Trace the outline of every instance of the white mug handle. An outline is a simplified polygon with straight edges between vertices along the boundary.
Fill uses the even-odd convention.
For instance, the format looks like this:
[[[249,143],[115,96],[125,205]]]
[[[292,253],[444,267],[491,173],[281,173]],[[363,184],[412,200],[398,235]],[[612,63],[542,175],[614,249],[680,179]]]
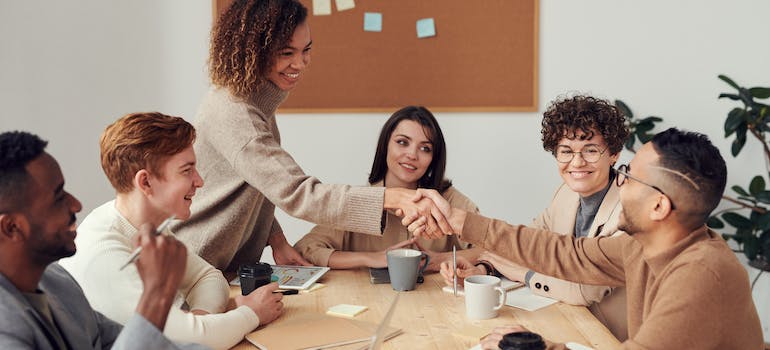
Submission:
[[[494,288],[495,290],[496,291],[500,293],[499,304],[492,309],[497,310],[498,310],[503,306],[505,305],[506,295],[506,291],[500,287],[498,286]]]

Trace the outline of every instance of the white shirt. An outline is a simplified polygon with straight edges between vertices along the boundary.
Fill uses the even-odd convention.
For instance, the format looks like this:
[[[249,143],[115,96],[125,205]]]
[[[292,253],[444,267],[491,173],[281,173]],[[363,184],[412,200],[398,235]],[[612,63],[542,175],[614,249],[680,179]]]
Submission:
[[[125,263],[133,250],[132,238],[138,231],[117,211],[114,199],[93,210],[78,228],[76,240],[77,252],[74,256],[60,260],[60,264],[71,274],[82,287],[87,298],[93,308],[121,324],[125,324],[133,314],[143,291],[143,285],[135,265],[131,264],[121,271],[119,267]],[[255,312],[245,305],[224,313],[229,297],[229,287],[222,273],[188,249],[186,269],[167,319],[164,334],[174,341],[199,343],[217,349],[225,349],[234,346],[259,325],[259,319]],[[184,311],[180,308],[186,303],[189,308],[207,311],[209,315],[196,315]],[[164,234],[172,234],[168,229]]]

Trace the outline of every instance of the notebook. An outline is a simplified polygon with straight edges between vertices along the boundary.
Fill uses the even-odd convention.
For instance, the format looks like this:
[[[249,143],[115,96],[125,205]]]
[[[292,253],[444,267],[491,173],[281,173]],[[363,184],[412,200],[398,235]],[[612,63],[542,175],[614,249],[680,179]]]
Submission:
[[[352,319],[315,314],[276,326],[269,324],[263,328],[251,333],[246,336],[247,340],[262,350],[289,349],[319,350],[324,349],[380,349],[375,346],[375,342],[379,344],[402,333],[400,329],[388,326],[399,295],[397,295],[385,316],[379,325],[367,322]]]

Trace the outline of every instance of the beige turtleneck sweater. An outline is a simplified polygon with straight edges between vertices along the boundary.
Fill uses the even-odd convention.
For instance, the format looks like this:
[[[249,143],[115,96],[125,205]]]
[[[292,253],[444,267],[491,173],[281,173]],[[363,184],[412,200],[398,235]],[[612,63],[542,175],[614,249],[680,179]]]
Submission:
[[[306,175],[297,163],[280,145],[280,137],[275,118],[275,109],[287,98],[287,92],[282,91],[270,82],[265,82],[259,94],[247,100],[236,97],[224,88],[213,88],[203,100],[194,123],[198,135],[194,147],[197,157],[197,167],[205,183],[193,199],[191,218],[172,228],[180,239],[194,251],[217,268],[228,271],[236,270],[239,264],[258,261],[271,233],[283,231],[274,215],[275,205],[297,218],[345,230],[380,235],[383,210],[384,188],[323,184],[317,178]]]

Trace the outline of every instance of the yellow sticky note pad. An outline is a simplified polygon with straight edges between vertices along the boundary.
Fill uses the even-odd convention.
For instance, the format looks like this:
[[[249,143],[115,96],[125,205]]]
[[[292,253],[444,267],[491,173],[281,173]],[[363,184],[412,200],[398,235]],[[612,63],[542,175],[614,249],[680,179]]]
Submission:
[[[329,308],[325,313],[332,316],[351,317],[352,318],[368,309],[368,307],[364,306],[345,304],[339,304]]]

